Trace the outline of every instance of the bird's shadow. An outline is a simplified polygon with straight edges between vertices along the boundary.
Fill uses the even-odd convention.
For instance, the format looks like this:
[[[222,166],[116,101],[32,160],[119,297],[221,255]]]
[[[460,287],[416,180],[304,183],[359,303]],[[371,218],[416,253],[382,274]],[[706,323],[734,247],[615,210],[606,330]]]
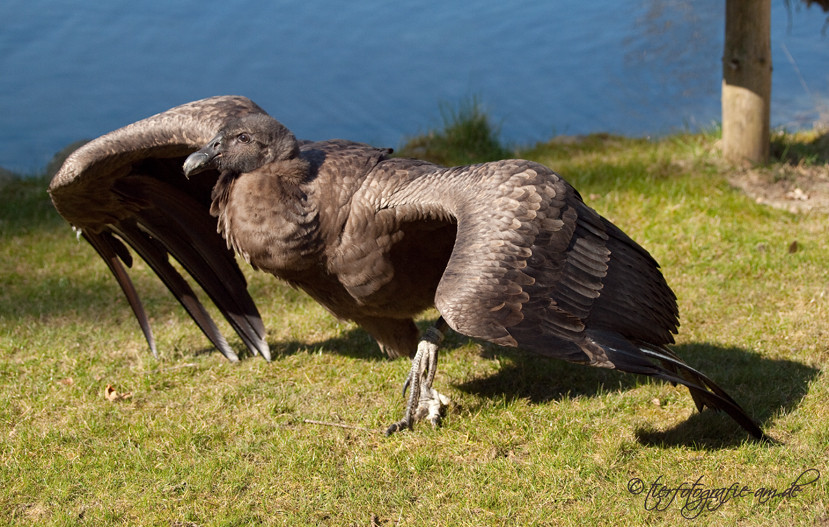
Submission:
[[[388,359],[380,350],[373,338],[361,328],[353,328],[340,331],[335,337],[322,340],[291,340],[279,341],[269,340],[268,343],[273,361],[282,358],[305,352],[312,352],[329,353],[369,361],[383,361]],[[230,343],[233,349],[241,360],[249,360],[254,358],[249,349],[244,346],[241,341]],[[208,345],[195,352],[195,355],[207,355],[218,352],[215,347]]]
[[[792,360],[765,358],[754,352],[736,347],[725,347],[712,343],[691,343],[672,346],[673,350],[689,364],[709,376],[724,389],[763,427],[775,417],[792,411],[806,395],[810,384],[820,370]],[[483,343],[481,354],[486,358],[504,357],[500,370],[493,375],[453,384],[458,390],[491,400],[526,399],[535,405],[571,397],[595,397],[611,391],[625,391],[653,381],[643,376],[564,362],[517,349],[500,347]],[[634,433],[641,444],[663,447],[684,446],[709,450],[740,445],[749,435],[724,413],[706,409],[702,412],[694,412],[689,418],[666,430],[639,427]],[[353,328],[340,333],[335,337],[317,342],[297,341],[271,342],[275,358],[308,350],[317,350],[369,361],[387,360],[371,337],[363,329]],[[449,332],[446,348],[462,345],[468,338]],[[421,330],[429,327],[430,323],[420,323]],[[692,398],[688,395],[687,404],[693,408]]]
[[[692,343],[673,346],[673,350],[689,364],[709,376],[731,395],[763,428],[774,416],[788,413],[797,406],[807,393],[809,384],[819,373],[818,369],[794,361],[764,358],[756,353],[736,347],[724,347],[710,343]],[[511,361],[494,375],[461,383],[455,386],[459,390],[488,398],[524,398],[536,404],[576,396],[592,397],[611,391],[626,391],[651,381],[647,377],[552,360],[519,350],[493,348],[501,355],[508,355]],[[738,445],[749,436],[725,414],[706,409],[702,412],[695,412],[686,420],[666,430],[660,431],[641,427],[634,432],[641,444],[657,446],[686,446],[705,449],[718,449]],[[693,407],[690,394],[687,401]]]

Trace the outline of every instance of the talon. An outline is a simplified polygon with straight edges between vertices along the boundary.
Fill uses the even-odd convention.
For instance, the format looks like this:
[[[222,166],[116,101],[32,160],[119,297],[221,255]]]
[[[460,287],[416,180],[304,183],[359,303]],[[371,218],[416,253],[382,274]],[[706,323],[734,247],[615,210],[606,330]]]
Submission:
[[[409,375],[408,373],[407,377],[404,382],[402,390],[402,395],[405,397],[406,392],[411,384],[412,380],[412,373],[410,369]]]
[[[391,425],[387,428],[385,432],[385,436],[389,436],[396,432],[411,428],[410,424],[404,420],[401,420]]]

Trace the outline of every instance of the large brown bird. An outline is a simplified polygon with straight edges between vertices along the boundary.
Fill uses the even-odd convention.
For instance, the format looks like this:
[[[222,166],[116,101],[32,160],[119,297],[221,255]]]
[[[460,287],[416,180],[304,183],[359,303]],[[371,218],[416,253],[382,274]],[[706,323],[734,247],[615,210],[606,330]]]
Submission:
[[[411,389],[406,414],[388,432],[410,427],[421,418],[437,424],[447,399],[433,388],[438,346],[448,326],[465,335],[505,346],[518,346],[545,356],[656,377],[687,386],[698,408],[722,409],[758,439],[764,433],[730,396],[667,349],[679,324],[676,299],[649,253],[584,203],[576,190],[548,167],[521,159],[449,168],[418,160],[389,158],[390,150],[347,141],[298,142],[290,131],[245,97],[216,97],[179,106],[100,137],[72,153],[49,186],[55,207],[105,259],[126,295],[154,353],[155,345],[145,312],[123,265],[132,263],[125,241],[152,267],[216,347],[232,361],[238,359],[186,281],[167,259],[172,255],[211,298],[252,353],[270,359],[264,328],[234,256],[234,250],[255,268],[266,271],[305,291],[337,317],[357,322],[391,357],[415,355],[406,385]],[[412,317],[434,305],[442,316],[421,340]]]

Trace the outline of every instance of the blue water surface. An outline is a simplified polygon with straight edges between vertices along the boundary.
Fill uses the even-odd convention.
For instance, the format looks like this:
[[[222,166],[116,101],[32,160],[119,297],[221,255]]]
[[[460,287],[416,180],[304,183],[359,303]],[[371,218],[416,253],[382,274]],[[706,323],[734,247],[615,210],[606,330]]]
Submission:
[[[30,174],[43,168],[54,153],[75,140],[90,138],[183,102],[219,94],[248,95],[304,139],[345,138],[396,147],[407,137],[441,125],[439,107],[476,97],[500,126],[503,140],[527,145],[560,134],[578,134],[602,131],[640,136],[713,126],[719,119],[724,6],[723,0],[535,1],[384,1],[336,2],[331,0],[283,1],[169,1],[5,0],[0,9],[0,167]],[[783,0],[773,0],[773,126],[792,128],[810,127],[829,113],[829,38],[820,34],[827,15],[794,2],[790,11]]]

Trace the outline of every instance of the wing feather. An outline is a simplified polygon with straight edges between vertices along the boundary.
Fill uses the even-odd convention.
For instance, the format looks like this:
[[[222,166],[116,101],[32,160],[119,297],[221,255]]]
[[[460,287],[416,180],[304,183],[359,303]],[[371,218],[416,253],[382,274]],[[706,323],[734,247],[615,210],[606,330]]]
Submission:
[[[130,268],[132,264],[132,259],[126,247],[119,241],[112,236],[110,232],[105,231],[100,233],[82,232],[82,236],[88,241],[106,263],[125,295],[138,321],[143,333],[154,356],[158,356],[156,345],[146,312],[138,294],[126,270],[122,264],[121,259]]]
[[[270,356],[267,344],[264,339],[265,330],[253,301],[246,292],[247,284],[231,250],[227,249],[224,239],[216,233],[215,220],[209,213],[187,194],[163,182],[147,177],[133,177],[120,180],[116,186],[116,192],[124,197],[137,201],[153,200],[153,206],[143,208],[136,214],[138,225],[161,243],[169,254],[173,255],[209,296],[250,350],[255,354],[260,353],[269,360]],[[175,210],[175,214],[167,214],[170,210]]]
[[[380,162],[365,186],[367,196],[355,196],[355,201],[383,204],[365,215],[392,215],[397,224],[424,218],[453,219],[458,225],[453,251],[436,290],[435,303],[448,324],[461,333],[505,345],[520,346],[550,355],[572,360],[578,354],[562,342],[583,342],[587,326],[610,330],[647,342],[669,343],[678,326],[676,299],[649,254],[625,234],[584,204],[579,193],[549,168],[524,160],[510,160],[447,169],[416,160],[393,159]],[[362,257],[372,263],[359,268],[372,270],[387,263],[382,253],[369,251]],[[583,352],[580,361],[592,360]]]
[[[162,247],[144,231],[134,225],[123,222],[118,227],[118,232],[154,271],[187,311],[203,332],[222,354],[232,362],[239,361],[237,354],[232,350],[205,308],[187,282],[170,263],[166,249]]]
[[[202,146],[230,119],[263,110],[245,97],[227,96],[206,99],[185,104],[116,130],[88,143],[69,156],[50,184],[49,191],[58,212],[80,231],[105,261],[127,297],[151,349],[157,351],[145,311],[121,261],[131,265],[128,249],[113,234],[128,244],[151,266],[213,344],[231,360],[239,360],[185,279],[169,262],[169,256],[174,257],[205,291],[251,352],[270,358],[261,317],[246,289],[246,282],[231,252],[215,229],[216,221],[209,215],[210,191],[218,174],[201,174],[196,181],[188,181],[180,171],[184,157]]]

